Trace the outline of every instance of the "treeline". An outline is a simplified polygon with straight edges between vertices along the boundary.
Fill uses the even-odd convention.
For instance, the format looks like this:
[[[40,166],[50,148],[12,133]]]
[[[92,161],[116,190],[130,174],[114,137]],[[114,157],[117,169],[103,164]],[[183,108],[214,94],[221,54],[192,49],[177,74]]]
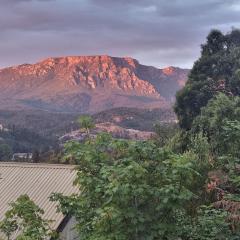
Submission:
[[[11,159],[14,152],[15,153],[19,153],[17,152],[24,153],[44,153],[48,152],[53,149],[57,148],[57,139],[53,137],[48,137],[42,136],[39,134],[31,130],[17,126],[13,125],[7,125],[4,129],[0,131],[0,160],[6,161]]]
[[[50,112],[39,110],[24,110],[24,109],[20,111],[16,110],[0,110],[0,123],[6,126],[10,125],[11,126],[15,125],[16,127],[30,130],[40,135],[45,137],[60,136],[65,133],[69,131],[76,126],[75,121],[79,114],[69,114],[54,112]]]

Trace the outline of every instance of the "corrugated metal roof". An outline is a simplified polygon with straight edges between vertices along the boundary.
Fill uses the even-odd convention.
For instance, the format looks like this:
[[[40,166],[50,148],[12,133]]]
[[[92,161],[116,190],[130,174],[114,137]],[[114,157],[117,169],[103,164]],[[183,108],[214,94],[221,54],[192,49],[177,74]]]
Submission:
[[[77,193],[78,189],[72,185],[76,175],[76,171],[74,170],[74,166],[67,165],[47,164],[16,163],[12,163],[0,162],[0,219],[1,221],[4,217],[5,212],[9,209],[9,203],[15,201],[19,196],[23,194],[27,194],[35,203],[45,211],[44,218],[49,220],[53,220],[52,227],[55,230],[59,225],[64,217],[61,213],[56,213],[56,204],[49,201],[49,197],[53,192],[62,193],[65,195],[69,195],[73,193]]]

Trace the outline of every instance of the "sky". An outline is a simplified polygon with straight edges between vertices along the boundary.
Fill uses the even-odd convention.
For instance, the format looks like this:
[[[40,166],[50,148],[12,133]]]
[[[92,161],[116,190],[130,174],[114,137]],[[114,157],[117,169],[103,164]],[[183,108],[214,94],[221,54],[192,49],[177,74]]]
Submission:
[[[168,66],[176,66],[186,68],[191,68],[194,62],[200,56],[200,46],[204,41],[210,29],[221,29],[224,33],[240,26],[240,0],[113,0],[0,0],[0,67],[37,62],[48,57],[90,55],[129,56],[137,59],[143,64],[162,68]]]

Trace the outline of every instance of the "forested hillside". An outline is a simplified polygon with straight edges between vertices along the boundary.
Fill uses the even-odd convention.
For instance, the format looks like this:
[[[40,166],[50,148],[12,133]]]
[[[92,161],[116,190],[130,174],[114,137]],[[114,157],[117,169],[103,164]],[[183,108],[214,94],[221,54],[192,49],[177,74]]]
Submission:
[[[34,131],[30,130],[26,128],[22,128],[14,125],[8,125],[7,127],[2,130],[0,130],[0,161],[6,161],[11,160],[14,153],[46,153],[50,151],[50,150],[57,149],[58,143],[57,138],[52,136],[47,136],[41,135]]]
[[[0,122],[6,130],[0,132],[0,143],[3,147],[8,149],[7,152],[2,149],[2,156],[0,159],[5,161],[9,160],[14,152],[26,152],[33,153],[37,151],[42,154],[41,161],[50,161],[49,156],[49,150],[58,152],[60,147],[59,138],[74,131],[79,129],[79,124],[76,122],[80,115],[78,114],[54,113],[43,111],[9,111],[0,110]],[[154,131],[154,125],[160,123],[164,124],[167,123],[171,124],[176,121],[176,117],[173,111],[168,109],[156,109],[148,110],[133,108],[119,108],[108,110],[92,115],[93,118],[96,123],[111,123],[118,127],[127,128],[143,131]]]

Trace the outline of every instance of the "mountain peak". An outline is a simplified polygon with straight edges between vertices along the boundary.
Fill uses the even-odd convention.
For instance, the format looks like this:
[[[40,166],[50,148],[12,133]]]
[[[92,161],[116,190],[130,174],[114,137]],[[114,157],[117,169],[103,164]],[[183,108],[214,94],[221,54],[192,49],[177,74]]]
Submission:
[[[177,70],[179,69],[179,68],[171,66],[167,67],[166,67],[162,69],[163,73],[167,75],[171,75],[172,74]]]
[[[55,65],[56,64],[67,63],[71,65],[76,64],[78,64],[84,62],[93,62],[91,63],[98,62],[102,62],[100,63],[107,62],[115,62],[115,64],[120,63],[124,61],[129,64],[133,66],[135,66],[140,63],[135,59],[130,57],[122,57],[124,58],[118,57],[114,57],[107,55],[91,55],[87,56],[70,56],[56,57],[52,57],[42,60],[39,64]]]
[[[137,107],[144,108],[161,107],[169,105],[169,100],[174,98],[175,93],[186,81],[187,72],[178,68],[177,73],[172,74],[176,68],[172,67],[166,68],[162,70],[152,67],[142,65],[136,59],[129,57],[113,57],[106,55],[98,55],[94,56],[77,56],[55,57],[48,58],[35,64],[26,64],[10,68],[0,70],[0,101],[7,98],[18,104],[50,110],[89,112],[93,112],[116,107]]]

